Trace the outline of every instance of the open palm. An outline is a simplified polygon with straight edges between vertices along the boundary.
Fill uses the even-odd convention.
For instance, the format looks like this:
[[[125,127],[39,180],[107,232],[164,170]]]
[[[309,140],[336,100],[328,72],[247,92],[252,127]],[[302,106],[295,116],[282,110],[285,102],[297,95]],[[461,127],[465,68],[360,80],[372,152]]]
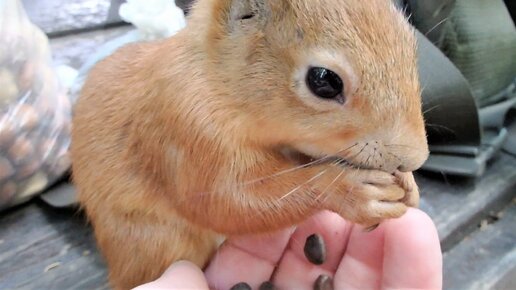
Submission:
[[[188,262],[180,262],[173,265],[160,279],[137,288],[138,290],[157,289],[209,289],[226,290],[243,281],[256,290],[265,281],[271,281],[279,289],[314,289],[314,282],[322,275],[332,277],[334,289],[442,289],[442,258],[438,236],[434,224],[426,214],[416,209],[410,209],[404,216],[398,219],[386,221],[375,230],[368,233],[361,228],[346,221],[335,214],[328,212],[319,213],[295,229],[291,229],[268,235],[233,238],[225,242],[204,273]],[[320,235],[325,239],[327,260],[321,265],[314,265],[307,260],[303,250],[307,237],[315,233]]]

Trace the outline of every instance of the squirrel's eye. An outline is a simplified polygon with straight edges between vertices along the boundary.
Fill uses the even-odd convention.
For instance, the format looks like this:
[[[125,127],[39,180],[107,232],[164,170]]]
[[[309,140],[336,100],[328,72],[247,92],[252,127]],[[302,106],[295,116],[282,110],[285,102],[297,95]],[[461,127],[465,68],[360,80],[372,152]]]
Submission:
[[[312,92],[312,93],[321,98],[326,99],[337,99],[338,102],[343,104],[344,100],[343,91],[344,87],[342,79],[334,72],[325,68],[319,67],[313,67],[308,70],[306,81],[307,85]]]
[[[254,13],[248,13],[250,14],[246,14],[240,17],[241,20],[247,20],[253,18],[255,16]]]

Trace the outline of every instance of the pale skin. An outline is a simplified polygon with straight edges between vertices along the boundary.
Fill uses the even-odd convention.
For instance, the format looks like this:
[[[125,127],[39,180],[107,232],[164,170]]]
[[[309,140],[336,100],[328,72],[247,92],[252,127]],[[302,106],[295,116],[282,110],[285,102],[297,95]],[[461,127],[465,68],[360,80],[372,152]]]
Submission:
[[[334,278],[334,289],[442,289],[442,256],[437,231],[431,219],[420,210],[411,208],[401,218],[384,221],[375,231],[365,232],[362,227],[353,224],[330,212],[320,212],[296,228],[288,229],[264,236],[248,236],[230,239],[225,242],[204,272],[189,262],[181,261],[173,264],[159,279],[136,288],[138,290],[214,289],[219,290],[228,289],[240,282],[247,282],[253,289],[257,289],[262,282],[271,280],[280,289],[313,289],[313,283],[321,273]],[[303,249],[305,238],[315,232],[325,237],[328,254],[326,262],[320,266],[310,264],[304,256]]]

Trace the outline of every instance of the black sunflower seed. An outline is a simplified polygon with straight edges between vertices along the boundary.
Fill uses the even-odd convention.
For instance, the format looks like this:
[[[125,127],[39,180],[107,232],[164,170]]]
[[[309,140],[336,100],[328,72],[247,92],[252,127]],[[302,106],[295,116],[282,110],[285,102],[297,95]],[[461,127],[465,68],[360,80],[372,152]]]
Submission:
[[[313,288],[315,290],[332,290],[334,289],[333,284],[333,279],[328,276],[324,275],[320,275],[315,282]]]
[[[259,286],[259,290],[278,290],[278,289],[272,282],[268,281],[265,282],[264,282]]]
[[[324,240],[321,236],[317,234],[313,234],[307,238],[305,244],[304,249],[304,253],[307,259],[312,263],[316,265],[321,265],[325,262],[326,258],[326,248]]]
[[[245,283],[246,282],[242,282],[240,283],[239,283],[230,288],[230,290],[252,290],[252,289],[249,284]]]

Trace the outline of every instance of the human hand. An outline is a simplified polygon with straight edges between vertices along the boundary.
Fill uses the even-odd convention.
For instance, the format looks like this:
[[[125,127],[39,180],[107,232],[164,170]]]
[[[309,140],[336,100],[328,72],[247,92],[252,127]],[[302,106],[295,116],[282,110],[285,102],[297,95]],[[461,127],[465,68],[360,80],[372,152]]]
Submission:
[[[372,232],[367,233],[360,227],[344,220],[334,213],[322,212],[316,215],[295,229],[289,229],[274,234],[233,238],[225,242],[204,272],[189,262],[179,262],[174,264],[156,281],[140,286],[135,290],[194,289],[207,289],[226,290],[243,281],[256,290],[265,281],[272,281],[276,289],[314,289],[314,283],[322,274],[331,277],[334,289],[442,289],[442,256],[436,228],[430,218],[419,209],[409,209],[407,213],[399,219],[387,220]],[[305,258],[304,249],[306,238],[315,233],[322,235],[326,246],[326,261],[321,265],[314,265]]]

